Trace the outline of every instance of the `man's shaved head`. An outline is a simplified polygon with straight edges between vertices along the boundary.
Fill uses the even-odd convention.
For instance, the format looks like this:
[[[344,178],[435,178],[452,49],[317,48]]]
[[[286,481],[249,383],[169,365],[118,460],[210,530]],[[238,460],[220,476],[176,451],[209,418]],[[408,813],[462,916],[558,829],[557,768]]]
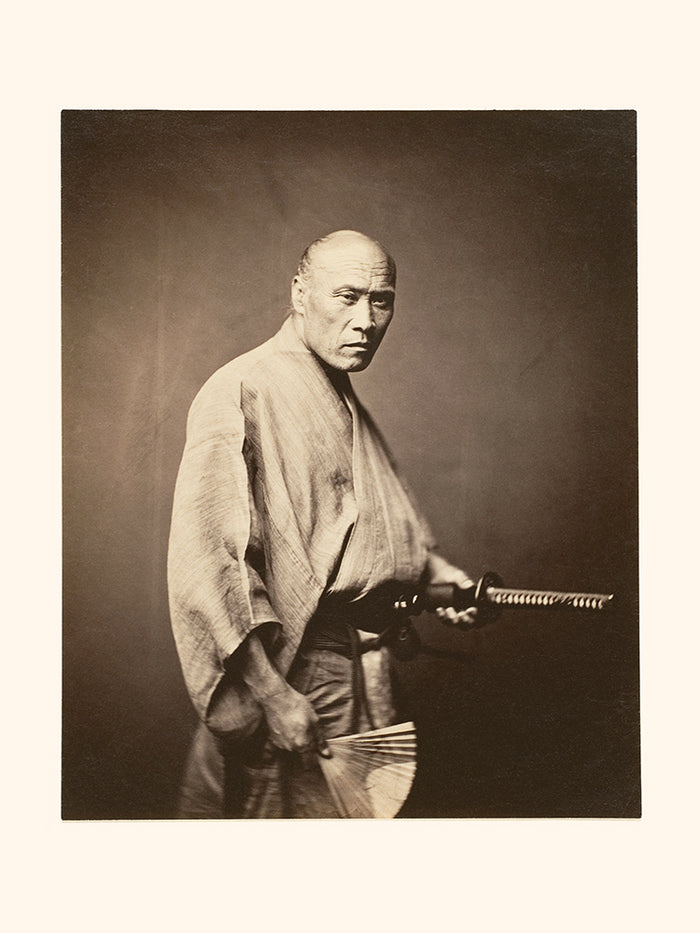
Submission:
[[[364,244],[373,246],[384,255],[394,286],[396,281],[396,265],[390,254],[380,242],[360,232],[352,230],[338,230],[316,239],[308,245],[301,257],[296,275],[303,280],[308,281],[311,269],[315,262],[322,261],[323,254],[329,247],[332,252],[334,247],[340,248],[345,247],[350,248]]]

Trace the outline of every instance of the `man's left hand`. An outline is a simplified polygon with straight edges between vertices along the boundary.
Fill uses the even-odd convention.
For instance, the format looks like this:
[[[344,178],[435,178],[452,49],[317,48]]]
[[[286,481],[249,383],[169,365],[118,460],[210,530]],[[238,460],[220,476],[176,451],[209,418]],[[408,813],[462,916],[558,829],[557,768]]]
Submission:
[[[451,564],[437,553],[431,551],[428,561],[428,584],[450,584],[465,589],[474,586],[474,581],[461,569]],[[436,615],[447,625],[455,625],[467,627],[474,625],[477,621],[478,611],[475,606],[458,612],[454,607],[436,608]]]

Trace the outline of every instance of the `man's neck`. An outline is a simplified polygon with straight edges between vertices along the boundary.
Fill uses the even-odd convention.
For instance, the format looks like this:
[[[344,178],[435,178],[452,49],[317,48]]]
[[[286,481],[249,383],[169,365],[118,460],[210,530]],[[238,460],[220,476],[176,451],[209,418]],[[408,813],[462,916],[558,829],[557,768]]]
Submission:
[[[314,357],[328,377],[332,385],[343,401],[345,401],[345,396],[352,392],[350,380],[347,372],[332,367],[317,355],[308,345],[304,337],[303,322],[300,314],[292,313],[292,321],[296,335],[299,340]]]

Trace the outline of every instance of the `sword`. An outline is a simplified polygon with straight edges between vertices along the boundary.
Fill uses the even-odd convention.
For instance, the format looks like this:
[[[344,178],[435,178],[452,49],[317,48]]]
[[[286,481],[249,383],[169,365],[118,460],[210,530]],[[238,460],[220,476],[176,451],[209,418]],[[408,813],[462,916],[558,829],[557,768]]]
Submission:
[[[464,589],[449,584],[429,585],[420,592],[400,597],[394,604],[394,610],[409,615],[417,615],[424,611],[431,611],[439,607],[453,607],[458,611],[476,607],[479,611],[478,625],[496,620],[503,608],[534,608],[592,610],[604,610],[613,598],[614,594],[570,592],[506,588],[498,574],[487,571],[475,585]]]

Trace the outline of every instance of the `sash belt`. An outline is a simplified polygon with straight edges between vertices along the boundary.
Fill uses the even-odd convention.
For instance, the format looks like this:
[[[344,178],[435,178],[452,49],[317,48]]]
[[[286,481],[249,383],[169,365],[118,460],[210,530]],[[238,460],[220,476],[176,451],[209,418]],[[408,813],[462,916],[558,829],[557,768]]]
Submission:
[[[354,603],[343,602],[340,598],[328,597],[322,600],[317,611],[307,627],[302,643],[302,649],[329,650],[346,658],[352,662],[352,692],[353,696],[352,733],[358,732],[360,728],[360,719],[363,708],[371,730],[375,726],[368,700],[361,657],[364,653],[381,648],[395,633],[400,620],[392,615],[393,600],[369,597]],[[362,639],[357,629],[376,633],[375,637]]]

